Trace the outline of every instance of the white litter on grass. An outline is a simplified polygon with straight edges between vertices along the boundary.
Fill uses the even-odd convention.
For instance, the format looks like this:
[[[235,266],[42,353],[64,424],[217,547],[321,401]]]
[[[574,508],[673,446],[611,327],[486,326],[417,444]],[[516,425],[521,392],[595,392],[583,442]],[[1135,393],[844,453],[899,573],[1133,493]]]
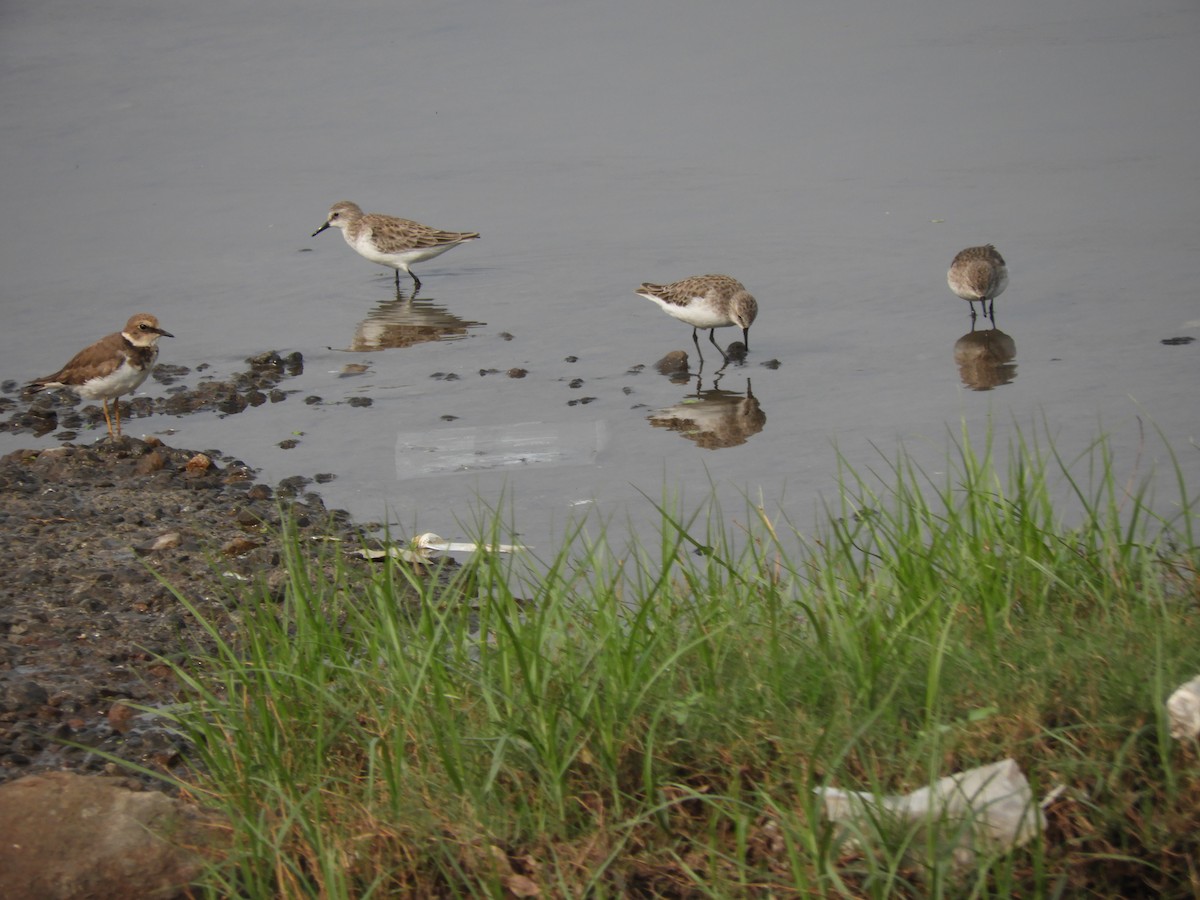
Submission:
[[[949,842],[955,865],[960,868],[973,867],[977,854],[1003,852],[1021,846],[1043,831],[1046,825],[1041,805],[1035,802],[1028,782],[1017,763],[1012,758],[941,778],[932,785],[906,795],[878,796],[868,792],[846,791],[834,788],[819,788],[815,791],[823,799],[825,815],[830,820],[843,826],[842,839],[859,845],[868,838],[880,836],[880,826],[889,824],[931,826]]]
[[[1200,675],[1178,687],[1167,701],[1166,705],[1170,724],[1170,735],[1177,740],[1200,739]]]

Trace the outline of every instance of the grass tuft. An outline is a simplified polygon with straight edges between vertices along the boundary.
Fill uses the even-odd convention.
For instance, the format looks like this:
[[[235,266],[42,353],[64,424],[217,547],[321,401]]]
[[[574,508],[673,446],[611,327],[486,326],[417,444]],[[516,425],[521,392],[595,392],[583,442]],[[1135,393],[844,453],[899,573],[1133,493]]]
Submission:
[[[210,622],[216,652],[177,668],[187,696],[170,714],[197,747],[192,791],[228,816],[235,839],[208,875],[211,895],[328,897],[413,896],[709,897],[810,895],[999,897],[1064,895],[1193,897],[1200,892],[1200,773],[1195,746],[1178,746],[1167,735],[1162,705],[1168,693],[1199,670],[1195,510],[1180,476],[1173,519],[1155,514],[1148,483],[1119,483],[1104,440],[1073,459],[1018,436],[1000,471],[990,437],[975,448],[964,430],[941,476],[925,472],[901,449],[874,472],[858,472],[841,459],[839,497],[808,535],[751,505],[731,524],[714,502],[687,517],[662,500],[657,540],[618,547],[580,522],[553,556],[531,560],[483,552],[430,578],[393,559],[364,579],[333,558],[314,567],[293,544],[283,596],[259,588],[237,599],[240,626],[232,637]],[[1039,796],[1065,788],[1047,808],[1046,832],[1019,850],[980,853],[964,872],[936,830],[879,820],[853,843],[823,821],[814,789],[825,786],[901,795],[950,774],[1007,757],[1017,760]],[[498,514],[480,531],[480,544],[503,538]]]

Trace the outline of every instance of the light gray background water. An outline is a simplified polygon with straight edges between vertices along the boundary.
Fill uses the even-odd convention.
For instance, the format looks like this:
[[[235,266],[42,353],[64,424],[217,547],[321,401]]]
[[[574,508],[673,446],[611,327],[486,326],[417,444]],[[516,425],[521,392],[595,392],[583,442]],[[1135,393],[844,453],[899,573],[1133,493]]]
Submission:
[[[1199,345],[1163,346],[1160,339],[1200,332],[1200,7],[1175,0],[809,2],[412,0],[408,2],[8,0],[0,6],[2,379],[44,376],[136,311],[153,311],[178,338],[164,341],[163,361],[233,373],[247,355],[269,348],[305,354],[305,374],[284,384],[302,394],[237,416],[137,419],[133,434],[176,429],[174,445],[220,448],[262,468],[264,479],[329,471],[338,478],[321,489],[330,505],[454,538],[478,505],[504,501],[527,540],[550,540],[582,508],[642,518],[648,495],[680,490],[691,505],[717,485],[732,519],[744,494],[805,523],[836,482],[835,444],[856,465],[876,465],[902,441],[937,470],[948,433],[993,422],[1001,436],[1049,422],[1064,455],[1080,452],[1103,430],[1112,435],[1120,474],[1144,473],[1164,455],[1155,440],[1138,457],[1138,416],[1163,427],[1195,484]],[[766,419],[744,442],[713,451],[649,420],[696,391],[657,374],[650,365],[672,348],[691,349],[690,330],[631,292],[642,280],[667,281],[711,271],[738,276],[761,302],[746,366],[727,369],[719,388],[741,394],[749,379]],[[335,232],[308,237],[339,199],[451,230],[480,230],[484,238],[419,267],[425,304],[475,324],[457,339],[376,352],[345,352],[361,323],[393,296],[391,273],[359,258]],[[998,326],[1016,342],[1016,380],[988,392],[965,388],[953,359],[954,342],[970,328],[965,304],[947,291],[944,272],[957,249],[993,241],[1010,262],[1010,288],[996,303]],[[41,443],[26,435],[0,437],[0,451]],[[366,375],[338,377],[346,363],[367,363]],[[527,368],[521,381],[479,370]],[[367,409],[340,403],[359,394],[374,399]],[[276,446],[300,432],[295,450]]]

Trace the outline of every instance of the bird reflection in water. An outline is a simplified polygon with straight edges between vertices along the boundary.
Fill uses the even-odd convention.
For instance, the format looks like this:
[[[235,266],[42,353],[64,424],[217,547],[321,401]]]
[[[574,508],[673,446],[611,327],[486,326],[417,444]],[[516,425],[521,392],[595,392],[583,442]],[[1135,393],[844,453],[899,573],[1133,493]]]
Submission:
[[[973,330],[959,338],[954,344],[954,358],[963,384],[975,391],[986,391],[1012,382],[1016,376],[1016,364],[1012,362],[1016,354],[1015,341],[1011,336],[994,328],[982,331]]]
[[[687,396],[678,404],[659,410],[647,418],[653,426],[676,432],[705,449],[721,449],[742,444],[765,427],[766,417],[747,380],[745,394],[720,389],[715,386],[709,390],[698,389],[696,393]]]
[[[399,294],[396,299],[382,302],[357,325],[350,347],[344,349],[357,352],[401,348],[432,341],[458,340],[466,336],[468,330],[486,324],[460,318],[428,299],[406,298]]]

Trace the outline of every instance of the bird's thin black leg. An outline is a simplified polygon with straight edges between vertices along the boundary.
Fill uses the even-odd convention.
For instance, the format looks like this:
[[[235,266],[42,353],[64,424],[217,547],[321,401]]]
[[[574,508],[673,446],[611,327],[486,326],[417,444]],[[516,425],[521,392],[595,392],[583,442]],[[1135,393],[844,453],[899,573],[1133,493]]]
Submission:
[[[703,362],[703,358],[698,339],[697,330],[694,326],[693,331],[693,340],[696,347],[698,356],[702,364]]]
[[[715,340],[715,329],[710,329],[710,340],[720,353],[724,362],[727,364],[729,362],[729,358],[725,352]]]

